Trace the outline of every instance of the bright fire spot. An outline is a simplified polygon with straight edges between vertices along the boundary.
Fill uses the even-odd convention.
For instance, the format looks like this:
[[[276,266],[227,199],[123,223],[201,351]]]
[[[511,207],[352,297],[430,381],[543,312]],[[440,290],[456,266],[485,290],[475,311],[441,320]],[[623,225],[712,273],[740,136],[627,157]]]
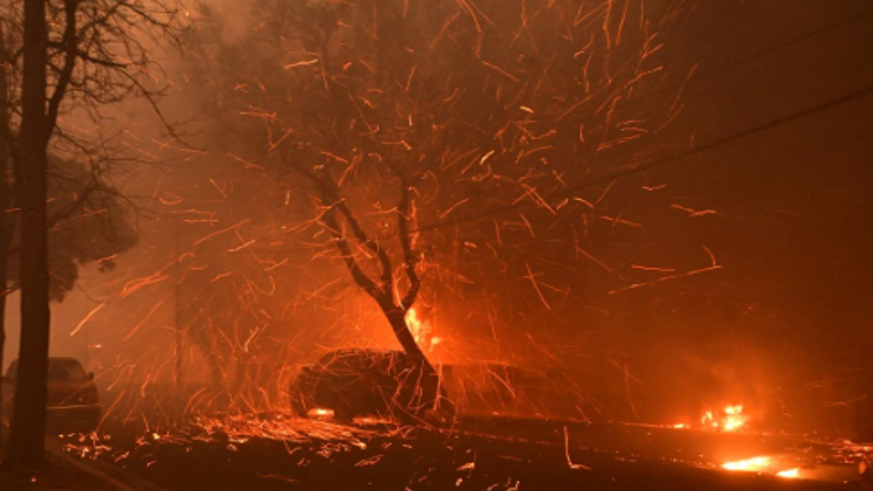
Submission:
[[[768,468],[771,463],[771,458],[766,456],[761,457],[757,457],[749,459],[726,463],[722,465],[723,468],[728,470],[735,471],[760,472]]]
[[[743,405],[734,405],[724,408],[721,412],[706,411],[701,420],[704,427],[726,431],[735,431],[744,427],[748,421],[749,417],[743,413]]]
[[[787,478],[798,478],[799,476],[799,468],[794,468],[792,469],[784,470],[777,473],[776,475],[780,477]]]
[[[320,408],[314,408],[308,411],[308,417],[316,419],[328,419],[334,417],[334,411],[330,409]]]
[[[433,335],[431,327],[429,323],[420,319],[415,308],[410,308],[406,315],[407,324],[415,340],[425,351],[429,351],[433,343]]]
[[[674,424],[672,427],[672,428],[677,429],[687,429],[690,427],[686,424],[682,423],[678,424]]]

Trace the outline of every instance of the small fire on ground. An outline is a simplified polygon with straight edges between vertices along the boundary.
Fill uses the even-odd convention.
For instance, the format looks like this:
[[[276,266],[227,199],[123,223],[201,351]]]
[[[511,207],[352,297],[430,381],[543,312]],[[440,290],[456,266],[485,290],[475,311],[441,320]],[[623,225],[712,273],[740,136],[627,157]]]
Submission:
[[[768,456],[761,456],[748,459],[725,463],[722,468],[732,471],[753,472],[771,474],[785,478],[799,478],[800,468],[780,469],[774,459]]]

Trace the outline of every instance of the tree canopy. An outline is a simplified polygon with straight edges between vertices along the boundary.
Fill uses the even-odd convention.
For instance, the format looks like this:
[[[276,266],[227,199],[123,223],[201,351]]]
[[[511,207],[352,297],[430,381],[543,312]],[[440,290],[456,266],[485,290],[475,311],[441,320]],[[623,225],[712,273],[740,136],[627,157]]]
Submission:
[[[481,295],[486,281],[505,284],[506,278],[529,278],[530,297],[547,310],[566,290],[536,279],[545,269],[557,282],[578,276],[581,265],[621,278],[612,267],[587,252],[600,231],[636,227],[623,216],[631,200],[608,175],[630,169],[663,151],[659,136],[681,109],[677,87],[668,84],[685,76],[668,70],[664,32],[679,16],[678,2],[642,5],[632,1],[490,0],[471,2],[342,1],[270,2],[250,2],[244,31],[229,33],[230,21],[213,9],[203,7],[187,39],[186,93],[196,100],[210,136],[210,153],[235,168],[264,176],[248,190],[242,180],[226,176],[235,186],[222,188],[222,197],[252,206],[255,196],[271,204],[259,218],[257,235],[272,245],[271,254],[278,257],[294,235],[315,258],[329,257],[348,267],[352,280],[382,305],[403,310],[436,287],[431,279],[460,278],[453,290]],[[214,330],[212,337],[222,345],[228,324],[202,321],[197,329]],[[566,264],[543,261],[543,257],[567,257]],[[643,183],[636,179],[628,186],[639,193]]]

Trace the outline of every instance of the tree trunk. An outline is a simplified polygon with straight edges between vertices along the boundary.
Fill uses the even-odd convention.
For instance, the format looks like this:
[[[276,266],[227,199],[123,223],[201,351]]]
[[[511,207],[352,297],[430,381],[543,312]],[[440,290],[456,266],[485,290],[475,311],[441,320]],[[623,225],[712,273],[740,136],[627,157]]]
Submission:
[[[47,149],[50,132],[46,110],[47,78],[47,31],[45,2],[41,0],[25,0],[24,5],[22,115],[17,156],[14,162],[17,197],[21,212],[21,341],[12,426],[5,463],[13,468],[30,469],[45,466],[45,434],[47,391],[47,372],[50,326],[48,256],[47,249]]]
[[[7,232],[7,225],[6,211],[11,201],[11,190],[7,183],[11,147],[10,143],[9,100],[7,63],[8,59],[5,42],[5,33],[0,22],[0,373],[5,367],[4,353],[6,340],[5,317],[6,312],[9,240],[11,233]],[[0,382],[0,422],[3,422],[3,384]]]
[[[425,358],[424,353],[418,345],[407,324],[406,319],[406,310],[398,307],[393,305],[380,305],[388,320],[394,333],[396,338],[401,345],[404,351],[411,356]]]
[[[433,409],[439,398],[439,376],[416,341],[407,323],[406,318],[407,309],[380,301],[380,306],[385,314],[398,341],[405,352],[412,357],[420,364],[422,370],[419,389],[421,398],[418,402],[423,409]]]
[[[11,233],[8,220],[6,216],[6,211],[11,201],[10,196],[11,190],[6,182],[9,158],[7,142],[0,134],[0,373],[5,367],[4,353],[6,340],[6,327],[5,320],[8,290],[7,285],[8,281],[8,256]],[[0,423],[3,419],[4,402],[3,384],[0,382]],[[4,83],[0,82],[0,99],[5,94]],[[5,107],[2,100],[0,103],[0,113],[4,111]],[[2,126],[4,117],[0,114],[0,124]],[[5,76],[0,68],[0,80]],[[4,35],[0,29],[0,36]],[[0,60],[0,66],[2,66],[2,60]],[[4,47],[0,46],[0,51]]]

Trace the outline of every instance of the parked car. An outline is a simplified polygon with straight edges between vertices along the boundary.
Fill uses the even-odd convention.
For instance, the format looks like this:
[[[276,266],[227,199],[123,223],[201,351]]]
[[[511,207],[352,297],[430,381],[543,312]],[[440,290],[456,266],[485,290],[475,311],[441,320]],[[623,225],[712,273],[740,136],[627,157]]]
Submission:
[[[559,400],[558,394],[553,393],[553,382],[544,373],[501,362],[468,362],[459,364],[448,364],[440,367],[441,380],[447,394],[456,404],[458,412],[470,416],[479,415],[483,416],[540,417],[548,415],[547,408]]]
[[[422,390],[423,372],[421,363],[402,351],[358,349],[341,349],[327,354],[313,365],[305,366],[292,385],[290,395],[292,408],[301,416],[331,416],[339,422],[350,422],[357,416],[374,416],[409,422],[420,416],[435,405],[433,391]]]
[[[47,425],[49,429],[63,431],[93,431],[100,424],[101,412],[97,388],[93,382],[93,373],[87,373],[78,360],[71,358],[54,358],[49,358],[48,369]],[[3,424],[8,425],[13,416],[14,396],[18,367],[18,360],[13,360],[3,378]]]
[[[436,390],[431,390],[428,397],[422,389],[422,371],[418,362],[404,352],[398,351],[358,349],[343,349],[328,353],[314,364],[304,366],[292,384],[289,393],[293,410],[299,415],[349,423],[359,416],[373,416],[411,423],[425,415],[440,420],[449,419],[456,414],[468,416],[499,416],[519,418],[565,418],[578,417],[579,402],[572,391],[567,390],[567,379],[556,372],[550,373],[499,362],[471,362],[435,366],[439,379],[439,399],[435,401]]]

